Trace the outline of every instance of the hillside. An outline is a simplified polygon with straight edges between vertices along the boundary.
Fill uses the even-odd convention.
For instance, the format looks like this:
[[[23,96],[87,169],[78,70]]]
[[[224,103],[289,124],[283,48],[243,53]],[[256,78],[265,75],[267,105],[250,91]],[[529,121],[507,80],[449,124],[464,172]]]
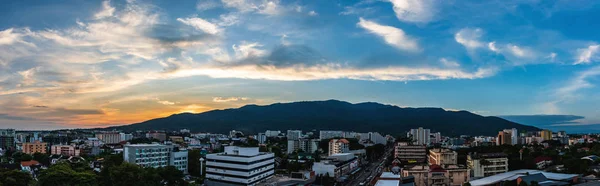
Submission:
[[[469,135],[497,135],[498,131],[507,128],[516,128],[520,130],[534,131],[539,129],[532,126],[523,125],[492,116],[486,117],[464,111],[447,111],[441,108],[404,108],[372,102],[354,104],[335,100],[326,101],[312,101],[285,103],[278,103],[264,106],[248,105],[236,109],[214,110],[197,114],[185,113],[172,115],[168,117],[149,120],[141,123],[109,128],[128,131],[139,130],[177,130],[185,128],[197,132],[227,133],[231,130],[239,130],[250,133],[264,132],[266,130],[277,130],[300,129],[305,131],[316,130],[339,130],[363,132],[374,131],[385,134],[400,135],[412,128],[422,127],[430,129],[434,132],[440,132],[444,135],[452,136],[464,134]]]

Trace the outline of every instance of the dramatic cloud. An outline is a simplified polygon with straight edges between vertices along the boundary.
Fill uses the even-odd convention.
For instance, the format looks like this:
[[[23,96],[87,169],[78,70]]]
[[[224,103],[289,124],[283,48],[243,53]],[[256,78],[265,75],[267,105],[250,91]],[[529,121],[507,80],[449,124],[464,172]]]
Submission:
[[[401,50],[409,51],[414,52],[420,50],[416,40],[407,35],[406,35],[404,31],[398,28],[393,27],[379,24],[378,23],[360,18],[357,24],[360,27],[382,38],[388,44]]]
[[[206,33],[211,34],[218,34],[220,31],[219,27],[216,25],[205,20],[201,18],[196,17],[193,17],[189,18],[179,18],[176,20],[182,23],[193,27]]]
[[[523,124],[537,126],[547,126],[557,124],[562,124],[579,123],[575,121],[580,120],[585,118],[584,116],[568,115],[505,115],[501,116],[497,116],[507,120]]]
[[[577,50],[577,59],[574,64],[578,64],[589,63],[593,61],[598,60],[599,57],[597,55],[600,49],[600,45],[591,45],[586,48],[582,48]]]
[[[441,3],[434,0],[390,0],[393,6],[393,9],[395,13],[397,18],[401,21],[410,22],[421,23],[425,23],[429,22],[433,20],[437,11],[436,3]]]

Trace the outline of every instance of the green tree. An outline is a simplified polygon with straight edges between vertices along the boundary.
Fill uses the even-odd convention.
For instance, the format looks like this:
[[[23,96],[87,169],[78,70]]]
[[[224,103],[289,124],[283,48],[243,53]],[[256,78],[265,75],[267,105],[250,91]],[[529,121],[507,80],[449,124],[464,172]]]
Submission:
[[[22,152],[16,152],[12,154],[12,157],[15,163],[20,163],[22,161],[29,161],[33,159],[34,158],[30,155]]]
[[[12,170],[0,169],[0,185],[9,186],[28,186],[30,182],[31,184],[32,178],[28,173],[15,170]]]
[[[201,176],[200,173],[200,160],[199,160],[201,157],[200,150],[195,149],[193,150],[188,151],[188,171],[191,176],[197,176],[197,177]]]
[[[176,167],[172,166],[167,166],[157,169],[159,170],[158,172],[160,176],[166,184],[168,186],[172,186],[181,185],[184,183],[183,179],[184,175],[182,171],[178,170]]]
[[[96,176],[93,172],[87,171],[79,172],[72,170],[69,164],[63,163],[58,164],[54,165],[47,169],[42,171],[37,179],[39,180],[38,185],[43,186],[93,186],[98,185],[97,182]]]
[[[50,166],[50,159],[48,154],[36,152],[36,153],[33,154],[32,158],[40,163],[46,166]]]

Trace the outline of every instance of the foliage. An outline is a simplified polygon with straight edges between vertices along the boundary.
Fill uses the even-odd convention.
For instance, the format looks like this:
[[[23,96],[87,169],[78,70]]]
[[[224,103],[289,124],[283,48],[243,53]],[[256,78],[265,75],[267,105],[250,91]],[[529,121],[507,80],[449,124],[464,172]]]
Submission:
[[[32,159],[37,161],[43,165],[48,166],[50,166],[50,161],[49,154],[36,152],[36,153],[33,154]]]
[[[200,173],[200,160],[199,160],[201,157],[200,150],[196,149],[192,150],[189,150],[188,153],[188,171],[191,176],[197,176],[197,177],[201,176]]]
[[[12,154],[12,157],[15,163],[20,163],[22,161],[29,161],[33,159],[34,158],[30,155],[22,152],[16,152]]]
[[[88,171],[79,172],[72,170],[69,164],[63,163],[58,164],[54,165],[45,170],[42,170],[38,178],[39,180],[38,184],[41,186],[71,186],[75,185],[80,186],[93,186],[98,185],[95,173]]]
[[[30,174],[16,170],[12,170],[0,169],[0,185],[9,186],[25,186],[29,185],[32,181]]]

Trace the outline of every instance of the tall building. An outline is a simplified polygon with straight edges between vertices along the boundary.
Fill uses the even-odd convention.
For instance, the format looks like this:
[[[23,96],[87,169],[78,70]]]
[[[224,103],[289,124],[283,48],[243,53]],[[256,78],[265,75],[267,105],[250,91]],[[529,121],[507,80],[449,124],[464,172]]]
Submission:
[[[516,128],[512,128],[511,131],[511,143],[512,145],[516,145],[520,143],[517,142],[519,141],[519,137],[518,132]]]
[[[323,140],[324,139],[341,138],[345,137],[344,136],[344,132],[342,131],[331,131],[321,130],[323,131],[319,131],[319,139]]]
[[[44,143],[39,141],[36,141],[32,142],[27,142],[22,144],[22,148],[23,153],[29,154],[40,153],[46,153],[47,149],[47,143]]]
[[[186,174],[188,170],[187,164],[188,160],[188,151],[176,148],[171,145],[165,145],[154,143],[152,144],[126,144],[123,149],[123,157],[125,162],[131,163],[145,167],[153,167],[155,168],[169,166],[174,166]]]
[[[435,148],[437,149],[433,149],[429,150],[428,161],[429,165],[434,165],[432,164],[441,165],[456,165],[457,163],[457,158],[458,154],[454,151],[449,149],[443,149]]]
[[[303,152],[312,153],[313,153],[318,150],[319,139],[299,139],[297,140],[288,140],[288,146],[287,153],[289,154],[294,152],[295,151],[302,150]]]
[[[441,133],[439,132],[435,132],[437,133],[433,133],[432,137],[433,135],[433,137],[431,141],[433,143],[437,143],[435,144],[440,143],[442,142],[441,136]]]
[[[206,155],[206,184],[210,186],[215,185],[237,185],[254,186],[263,181],[270,178],[274,175],[275,161],[273,153],[260,153],[258,147],[248,147],[226,146],[224,153],[212,154]]]
[[[329,148],[328,155],[331,156],[334,154],[347,153],[349,152],[349,141],[345,139],[331,139],[329,143]]]
[[[296,140],[300,139],[302,135],[302,131],[300,130],[287,130],[287,131],[286,135],[288,140]]]
[[[471,171],[471,175],[476,178],[485,177],[491,176],[497,174],[504,173],[508,171],[508,159],[506,154],[502,153],[476,153],[467,155],[467,163],[468,167]]]
[[[265,144],[267,139],[267,135],[264,133],[258,133],[257,138],[257,139],[260,145],[261,144]]]
[[[411,129],[409,133],[410,136],[417,146],[418,145],[429,145],[430,143],[430,130],[428,129],[424,129],[421,127],[417,128],[419,129]]]
[[[395,147],[395,156],[396,160],[400,161],[400,163],[404,165],[408,164],[421,163],[426,163],[427,157],[427,151],[426,146],[422,145],[410,145],[409,143],[405,142],[398,142]]]
[[[133,139],[133,135],[132,134],[120,133],[120,141],[128,141],[132,139]]]
[[[74,146],[70,145],[55,145],[51,146],[51,154],[53,155],[57,154],[55,155],[75,156],[80,156],[81,150],[78,148]]]
[[[368,135],[368,139],[375,144],[387,144],[387,139],[379,133],[377,132],[369,132]]]
[[[0,149],[4,150],[9,149],[14,149],[15,147],[15,130],[13,129],[0,129]]]
[[[511,134],[504,131],[500,131],[497,137],[497,140],[496,144],[499,145],[510,145],[512,144],[511,139]]]
[[[541,131],[540,132],[540,138],[541,136],[543,140],[551,140],[552,138],[552,131],[546,129]]]
[[[121,134],[117,132],[107,132],[105,133],[100,133],[96,134],[96,138],[97,138],[102,141],[106,144],[116,144],[121,142]]]

